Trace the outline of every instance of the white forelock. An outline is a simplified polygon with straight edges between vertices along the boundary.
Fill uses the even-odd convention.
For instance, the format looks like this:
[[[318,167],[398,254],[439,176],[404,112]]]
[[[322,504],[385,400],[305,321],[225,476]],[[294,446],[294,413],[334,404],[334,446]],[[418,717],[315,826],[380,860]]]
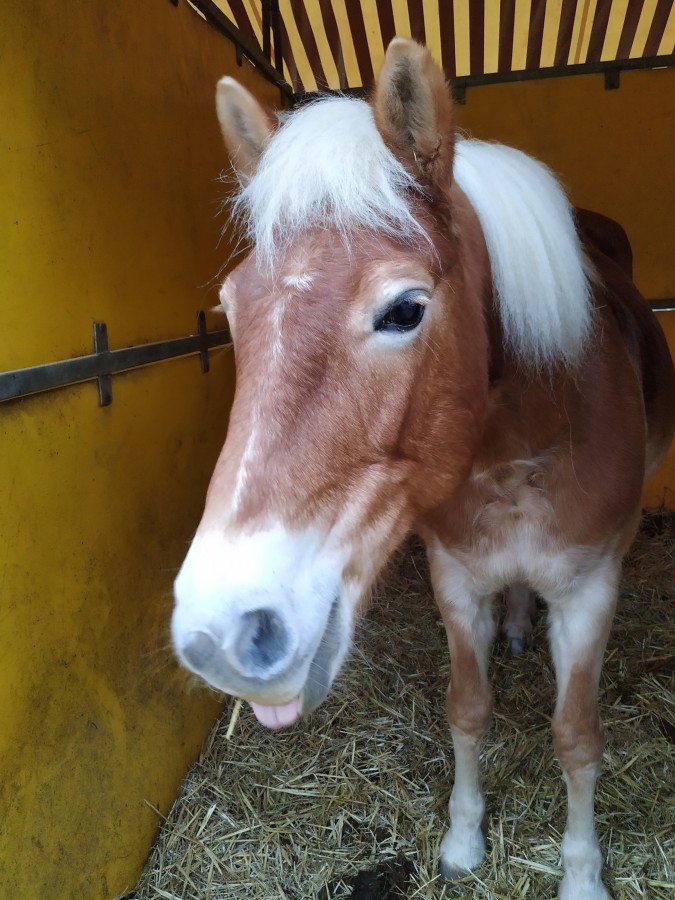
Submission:
[[[544,366],[558,360],[573,363],[583,348],[591,326],[589,271],[575,228],[572,211],[561,185],[547,167],[521,152],[500,144],[457,138],[453,176],[471,202],[479,218],[489,251],[494,287],[507,343],[527,365]],[[270,265],[283,254],[299,231],[314,227],[335,227],[348,240],[350,230],[359,226],[408,239],[428,236],[411,212],[408,200],[410,189],[419,190],[419,185],[383,143],[368,103],[345,97],[330,97],[311,103],[290,114],[271,139],[252,178],[243,186],[234,201],[235,214],[242,218],[261,264]]]
[[[406,191],[419,188],[416,181],[387,148],[375,126],[371,107],[363,101],[345,97],[330,97],[313,102],[290,114],[269,143],[251,180],[242,187],[234,202],[235,214],[242,218],[262,264],[272,264],[299,230],[330,225],[345,236],[357,225],[405,238],[426,234],[409,210]]]

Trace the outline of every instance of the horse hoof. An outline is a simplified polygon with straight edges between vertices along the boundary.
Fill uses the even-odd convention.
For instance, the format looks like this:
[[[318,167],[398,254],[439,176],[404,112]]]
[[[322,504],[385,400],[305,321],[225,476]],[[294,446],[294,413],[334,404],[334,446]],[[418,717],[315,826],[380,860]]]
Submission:
[[[559,885],[557,895],[558,900],[613,900],[612,896],[608,891],[603,883],[597,880],[590,883],[575,884],[571,884],[566,877]]]
[[[445,835],[440,845],[439,873],[445,880],[454,881],[465,877],[482,862],[485,854],[484,822],[479,827],[468,829],[450,829]]]
[[[462,869],[444,863],[442,859],[439,864],[439,874],[444,880],[452,882],[457,881],[465,877],[469,874],[470,870]]]

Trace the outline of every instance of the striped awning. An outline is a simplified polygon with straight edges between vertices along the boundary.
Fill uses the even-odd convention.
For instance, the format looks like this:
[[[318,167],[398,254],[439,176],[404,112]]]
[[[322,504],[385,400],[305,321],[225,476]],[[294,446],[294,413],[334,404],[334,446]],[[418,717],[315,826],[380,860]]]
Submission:
[[[672,0],[211,0],[236,28],[249,46],[255,46],[292,87],[295,94],[323,89],[353,89],[371,85],[383,59],[385,48],[394,35],[411,36],[427,46],[450,78],[581,67],[587,69],[589,64],[671,57],[675,49],[675,5]]]

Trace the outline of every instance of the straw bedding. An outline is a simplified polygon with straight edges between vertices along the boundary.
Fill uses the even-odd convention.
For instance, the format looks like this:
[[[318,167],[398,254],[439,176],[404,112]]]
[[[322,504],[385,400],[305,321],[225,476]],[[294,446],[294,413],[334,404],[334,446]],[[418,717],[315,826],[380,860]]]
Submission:
[[[258,724],[247,706],[229,700],[221,720],[204,745],[201,759],[188,773],[180,796],[164,822],[142,878],[131,896],[137,900],[266,900],[424,898],[551,898],[560,875],[559,848],[565,813],[565,795],[549,732],[555,685],[546,645],[545,612],[541,610],[528,653],[511,659],[503,643],[496,643],[492,664],[495,705],[494,725],[483,743],[482,759],[488,818],[488,853],[483,865],[456,885],[443,882],[437,875],[438,846],[447,824],[446,808],[454,768],[444,713],[444,695],[450,672],[444,632],[432,600],[423,550],[411,541],[391,565],[358,632],[356,649],[331,696],[305,723],[275,735]],[[667,898],[675,892],[675,513],[660,511],[647,516],[625,567],[618,613],[608,649],[601,685],[602,713],[608,737],[596,801],[598,831],[607,863],[606,880],[616,898]]]

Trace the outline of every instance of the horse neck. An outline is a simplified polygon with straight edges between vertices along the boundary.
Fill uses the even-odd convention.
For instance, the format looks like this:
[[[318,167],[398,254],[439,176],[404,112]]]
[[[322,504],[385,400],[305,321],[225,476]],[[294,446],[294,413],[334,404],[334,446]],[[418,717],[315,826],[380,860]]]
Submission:
[[[463,272],[466,302],[476,302],[481,306],[488,344],[488,382],[492,383],[501,377],[505,363],[503,330],[494,293],[491,269],[488,251],[479,220],[470,202],[464,192],[454,183],[451,190],[453,217],[452,227],[460,237],[461,244],[460,255]]]

